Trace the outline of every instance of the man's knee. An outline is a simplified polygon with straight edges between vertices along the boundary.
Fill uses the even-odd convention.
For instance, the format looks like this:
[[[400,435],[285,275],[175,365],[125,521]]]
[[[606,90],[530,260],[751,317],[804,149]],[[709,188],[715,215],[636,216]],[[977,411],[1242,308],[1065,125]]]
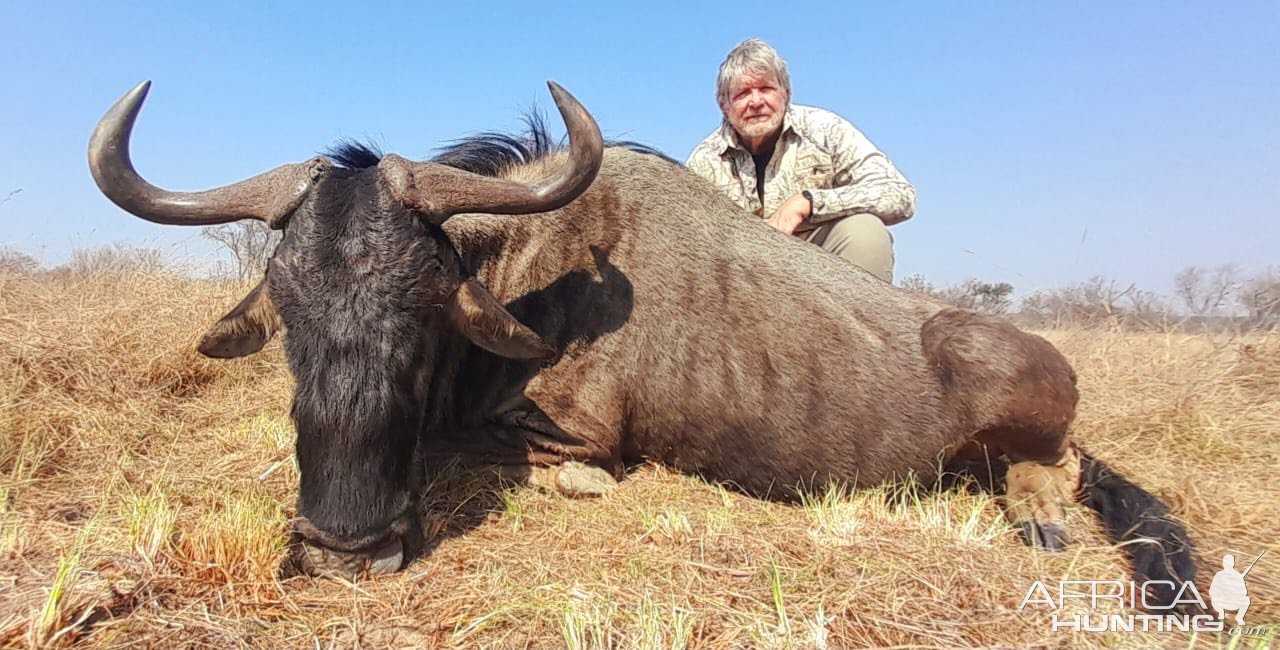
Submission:
[[[894,265],[893,240],[891,233],[879,218],[871,214],[856,214],[845,218],[836,223],[822,246],[826,250],[836,254],[870,272],[886,282],[892,282]]]

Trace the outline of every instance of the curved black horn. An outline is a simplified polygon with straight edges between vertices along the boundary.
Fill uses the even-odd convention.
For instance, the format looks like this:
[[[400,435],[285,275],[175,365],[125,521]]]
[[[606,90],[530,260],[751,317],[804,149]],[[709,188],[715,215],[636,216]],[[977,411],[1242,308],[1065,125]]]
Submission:
[[[379,165],[395,196],[407,207],[426,214],[431,221],[438,224],[454,214],[473,212],[495,214],[526,214],[551,211],[570,203],[588,189],[598,173],[603,158],[603,139],[595,120],[575,98],[555,82],[549,81],[548,86],[565,122],[570,142],[569,161],[548,178],[533,184],[477,175],[436,163],[412,162],[395,155],[385,156]]]
[[[171,225],[211,225],[246,219],[258,219],[274,225],[295,210],[310,188],[314,179],[331,164],[322,158],[316,158],[304,163],[287,164],[268,172],[228,186],[200,192],[172,192],[155,187],[139,176],[132,165],[129,150],[130,136],[138,114],[150,88],[150,81],[144,81],[120,98],[100,120],[90,140],[88,154],[90,170],[101,191],[120,208],[149,221]]]

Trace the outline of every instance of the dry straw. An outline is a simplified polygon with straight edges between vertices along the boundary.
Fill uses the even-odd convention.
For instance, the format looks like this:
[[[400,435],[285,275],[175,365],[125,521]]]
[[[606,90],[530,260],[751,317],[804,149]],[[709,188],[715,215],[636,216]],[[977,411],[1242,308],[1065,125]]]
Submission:
[[[655,466],[638,468],[613,494],[596,501],[569,500],[453,470],[435,474],[422,510],[433,550],[396,576],[356,584],[274,576],[297,483],[287,411],[291,385],[277,342],[253,359],[217,363],[197,356],[193,345],[204,327],[237,301],[245,287],[158,275],[115,277],[0,277],[0,646],[615,648],[864,647],[1227,647],[1233,639],[1176,634],[1084,635],[1050,631],[1047,612],[1016,610],[1032,580],[1124,578],[1129,570],[1087,511],[1069,513],[1076,543],[1065,554],[1044,554],[1024,548],[989,495],[933,491],[928,485],[854,492],[833,488],[793,505],[762,502]],[[1131,332],[1100,329],[1046,332],[1075,363],[1084,397],[1075,434],[1091,451],[1167,501],[1194,533],[1209,563],[1225,552],[1280,557],[1280,430],[1280,336]],[[1264,560],[1248,578],[1255,600],[1248,619],[1258,626],[1280,620],[1280,566]],[[1267,639],[1236,639],[1234,647],[1263,647]]]

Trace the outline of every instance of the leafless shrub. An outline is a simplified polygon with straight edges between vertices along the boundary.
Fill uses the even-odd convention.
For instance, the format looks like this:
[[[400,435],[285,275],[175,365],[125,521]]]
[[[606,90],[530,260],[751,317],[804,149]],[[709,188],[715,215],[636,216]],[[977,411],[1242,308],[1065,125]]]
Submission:
[[[1248,329],[1280,326],[1280,267],[1274,267],[1243,282],[1238,279],[1239,269],[1232,263],[1211,268],[1187,267],[1175,276],[1175,297],[1137,288],[1135,284],[1122,285],[1099,274],[1084,282],[1061,288],[1042,290],[1022,298],[1016,313],[1012,308],[1013,287],[1006,282],[990,283],[971,278],[959,284],[938,287],[919,274],[906,277],[899,282],[902,288],[942,299],[958,307],[1008,315],[1023,326],[1038,328],[1086,327],[1102,325],[1133,330],[1163,329],[1175,324],[1183,328],[1238,332]],[[1240,316],[1241,310],[1247,311],[1248,316]]]
[[[1153,307],[1156,303],[1156,297],[1148,292],[1136,298],[1137,289],[1132,285],[1122,289],[1113,281],[1099,275],[1079,284],[1059,289],[1039,291],[1023,299],[1020,306],[1020,315],[1039,326],[1073,326],[1121,322],[1133,312],[1121,302],[1127,300],[1130,305],[1138,304],[1145,308]]]
[[[3,246],[0,250],[0,274],[21,275],[28,276],[33,275],[39,271],[41,265],[38,259],[30,255],[15,249]]]
[[[1126,325],[1143,329],[1163,327],[1168,324],[1172,316],[1172,309],[1167,299],[1159,294],[1151,291],[1132,288],[1124,295],[1126,303],[1123,307],[1122,320]]]
[[[262,222],[254,221],[241,221],[235,223],[202,228],[202,237],[220,244],[230,252],[235,264],[234,275],[242,281],[257,278],[264,273],[269,259],[280,240],[280,232],[272,230]]]
[[[904,278],[900,281],[899,286],[906,290],[929,295],[937,295],[936,287],[921,274],[915,274]]]
[[[996,314],[1006,314],[1012,305],[1013,286],[1007,282],[989,283],[971,277],[958,284],[937,288],[922,275],[916,274],[902,279],[900,286],[907,290],[934,296],[942,299],[958,307]]]
[[[1274,267],[1244,282],[1238,292],[1239,304],[1248,311],[1248,318],[1251,325],[1264,328],[1280,325],[1280,267]]]
[[[1194,266],[1186,267],[1176,275],[1174,281],[1175,293],[1190,314],[1202,318],[1215,316],[1221,309],[1229,304],[1229,300],[1240,284],[1235,280],[1239,270],[1232,264],[1218,266],[1211,270]]]
[[[1014,287],[1006,282],[988,283],[972,277],[957,285],[952,285],[941,290],[941,296],[946,300],[959,307],[995,314],[1005,314],[1011,306]]]
[[[123,243],[115,244],[89,249],[74,249],[68,262],[57,270],[79,275],[117,276],[156,273],[166,270],[167,264],[160,250],[154,248],[140,247]]]

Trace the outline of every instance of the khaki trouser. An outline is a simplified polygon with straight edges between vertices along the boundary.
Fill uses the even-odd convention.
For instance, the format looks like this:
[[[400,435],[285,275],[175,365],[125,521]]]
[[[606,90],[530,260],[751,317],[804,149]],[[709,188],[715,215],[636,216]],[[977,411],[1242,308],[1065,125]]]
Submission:
[[[825,224],[808,234],[799,235],[808,241],[851,262],[887,282],[892,283],[894,262],[893,237],[880,218],[870,214],[863,213],[848,216],[832,223]]]

